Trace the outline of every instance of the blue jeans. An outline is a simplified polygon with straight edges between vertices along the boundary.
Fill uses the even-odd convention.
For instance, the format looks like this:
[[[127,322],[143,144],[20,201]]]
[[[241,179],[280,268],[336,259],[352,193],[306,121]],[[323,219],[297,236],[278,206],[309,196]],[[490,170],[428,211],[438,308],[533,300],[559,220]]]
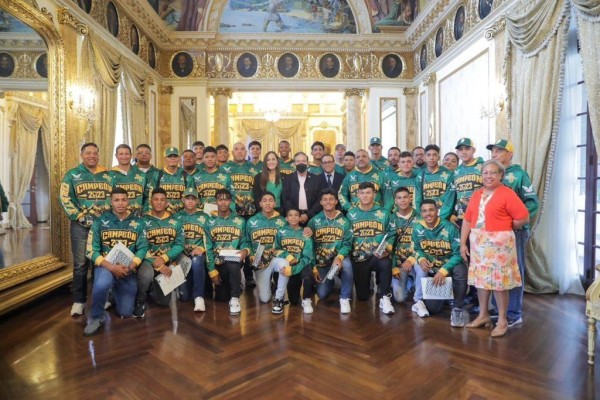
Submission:
[[[103,318],[104,314],[104,306],[108,296],[109,290],[114,286],[114,294],[117,313],[122,317],[130,317],[133,311],[135,299],[137,291],[137,278],[135,274],[129,275],[120,279],[115,278],[111,272],[102,267],[96,267],[94,275],[94,279],[92,291],[92,306],[91,317],[95,319]]]
[[[177,258],[177,262],[183,266],[183,263],[187,262],[191,262],[191,269],[186,278],[186,282],[180,286],[180,297],[181,301],[189,301],[198,297],[204,297],[206,277],[206,258],[204,254],[190,258],[182,254]]]
[[[522,317],[523,294],[524,292],[525,280],[526,257],[525,250],[526,244],[529,238],[529,233],[528,229],[523,229],[519,230],[515,230],[515,242],[517,254],[517,259],[522,281],[522,286],[516,287],[509,291],[509,300],[507,313],[507,317],[513,319],[518,319]]]
[[[467,282],[468,274],[468,269],[464,262],[455,266],[449,274],[448,276],[452,278],[454,301],[454,308],[462,309],[463,308],[468,286]],[[421,278],[431,277],[435,276],[424,272],[418,263],[414,265],[414,269],[416,277],[414,301],[417,302],[423,299],[423,295]],[[432,315],[440,311],[445,301],[443,300],[425,300],[424,302],[428,310]]]
[[[408,295],[407,286],[408,273],[401,269],[400,274],[400,279],[392,278],[392,291],[393,297],[397,303],[401,303],[405,301]]]
[[[341,288],[340,299],[350,299],[352,294],[353,284],[353,270],[351,261],[349,257],[345,257],[342,263],[342,269],[339,275],[341,282]],[[316,283],[317,294],[320,299],[326,299],[331,292],[334,286],[334,279],[324,279],[329,271],[330,267],[326,267],[322,268],[317,268],[322,281],[320,283]]]
[[[73,260],[73,284],[72,282],[73,299],[75,303],[86,303],[87,299],[87,279],[89,262],[86,256],[86,248],[89,231],[91,229],[84,227],[75,221],[71,221],[70,229],[71,239],[71,245]]]

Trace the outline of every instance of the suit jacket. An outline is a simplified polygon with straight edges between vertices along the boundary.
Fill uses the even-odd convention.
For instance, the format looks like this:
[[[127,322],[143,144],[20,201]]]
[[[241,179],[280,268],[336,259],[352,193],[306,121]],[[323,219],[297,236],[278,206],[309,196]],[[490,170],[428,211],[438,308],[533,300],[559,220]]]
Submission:
[[[305,180],[304,188],[306,195],[308,209],[307,214],[309,219],[316,215],[322,210],[322,206],[320,204],[320,193],[323,188],[321,178],[317,175],[307,172],[306,182]],[[283,194],[282,192],[284,211],[287,212],[291,208],[298,208],[300,184],[298,178],[298,173],[295,172],[285,177],[283,184]]]
[[[345,176],[345,175],[335,172],[333,174],[333,186],[332,188],[336,193],[340,191],[339,190]],[[318,175],[321,181],[321,184],[323,189],[328,188],[327,175],[326,171],[322,173],[324,174]]]

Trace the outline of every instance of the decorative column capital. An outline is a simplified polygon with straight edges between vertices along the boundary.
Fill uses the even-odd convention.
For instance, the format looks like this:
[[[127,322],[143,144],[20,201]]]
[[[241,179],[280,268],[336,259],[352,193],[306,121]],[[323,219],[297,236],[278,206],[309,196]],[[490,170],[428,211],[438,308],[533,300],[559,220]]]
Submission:
[[[410,95],[414,95],[418,94],[418,88],[416,87],[405,87],[403,90],[403,94],[406,96]]]
[[[84,36],[88,34],[88,27],[73,16],[70,12],[68,8],[64,7],[58,9],[58,23],[66,25],[72,28],[79,34]]]
[[[159,85],[159,90],[158,90],[160,94],[172,95],[174,90],[172,85]]]
[[[362,97],[365,95],[365,90],[363,89],[356,88],[352,88],[350,89],[346,89],[345,92],[345,97],[357,96]]]
[[[211,88],[213,89],[209,89],[209,92],[210,96],[215,97],[219,95],[223,95],[229,98],[231,98],[233,93],[232,89],[228,88]]]
[[[427,86],[430,84],[435,84],[436,80],[436,74],[434,73],[432,73],[423,79],[422,83],[426,86]]]
[[[503,16],[498,19],[492,24],[485,29],[484,37],[489,41],[493,40],[497,34],[505,30],[506,24],[506,18],[507,17]]]

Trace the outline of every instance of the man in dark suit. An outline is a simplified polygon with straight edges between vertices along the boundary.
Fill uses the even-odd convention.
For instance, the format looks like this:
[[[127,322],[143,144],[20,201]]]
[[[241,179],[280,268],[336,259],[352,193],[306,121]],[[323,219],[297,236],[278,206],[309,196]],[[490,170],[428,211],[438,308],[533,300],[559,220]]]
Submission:
[[[297,209],[301,211],[300,224],[306,226],[307,221],[322,210],[319,199],[320,192],[323,187],[320,182],[322,182],[320,177],[307,171],[308,167],[308,156],[302,152],[297,152],[294,157],[294,161],[296,172],[289,175],[284,179],[282,195],[284,208],[286,212],[290,209]]]
[[[323,174],[319,175],[321,179],[321,184],[323,188],[332,188],[337,194],[345,176],[346,175],[335,171],[335,160],[333,156],[329,154],[327,154],[322,157],[322,162]]]

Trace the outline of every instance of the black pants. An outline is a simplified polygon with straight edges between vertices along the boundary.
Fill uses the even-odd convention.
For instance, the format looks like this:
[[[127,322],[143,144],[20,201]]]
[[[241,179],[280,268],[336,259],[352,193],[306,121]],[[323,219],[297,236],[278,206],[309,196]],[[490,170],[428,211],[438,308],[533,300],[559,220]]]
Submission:
[[[215,266],[221,278],[221,284],[215,286],[215,300],[224,302],[228,301],[233,297],[239,297],[241,293],[241,271],[242,265],[238,262],[227,262]]]
[[[354,279],[356,291],[357,299],[363,301],[368,300],[370,293],[371,272],[376,271],[377,281],[378,295],[382,296],[391,293],[392,265],[390,258],[388,257],[381,259],[371,256],[369,259],[363,262],[352,262]]]
[[[448,276],[452,277],[454,301],[454,308],[463,309],[465,299],[468,287],[467,283],[468,273],[468,267],[463,263],[455,266]],[[423,300],[431,316],[432,315],[438,313],[442,310],[445,300]]]
[[[295,305],[300,304],[300,291],[302,287],[304,287],[302,297],[302,299],[312,298],[314,294],[314,279],[312,275],[311,267],[307,266],[300,272],[302,273],[291,276],[288,282],[287,289],[288,293],[288,297],[290,304]]]

